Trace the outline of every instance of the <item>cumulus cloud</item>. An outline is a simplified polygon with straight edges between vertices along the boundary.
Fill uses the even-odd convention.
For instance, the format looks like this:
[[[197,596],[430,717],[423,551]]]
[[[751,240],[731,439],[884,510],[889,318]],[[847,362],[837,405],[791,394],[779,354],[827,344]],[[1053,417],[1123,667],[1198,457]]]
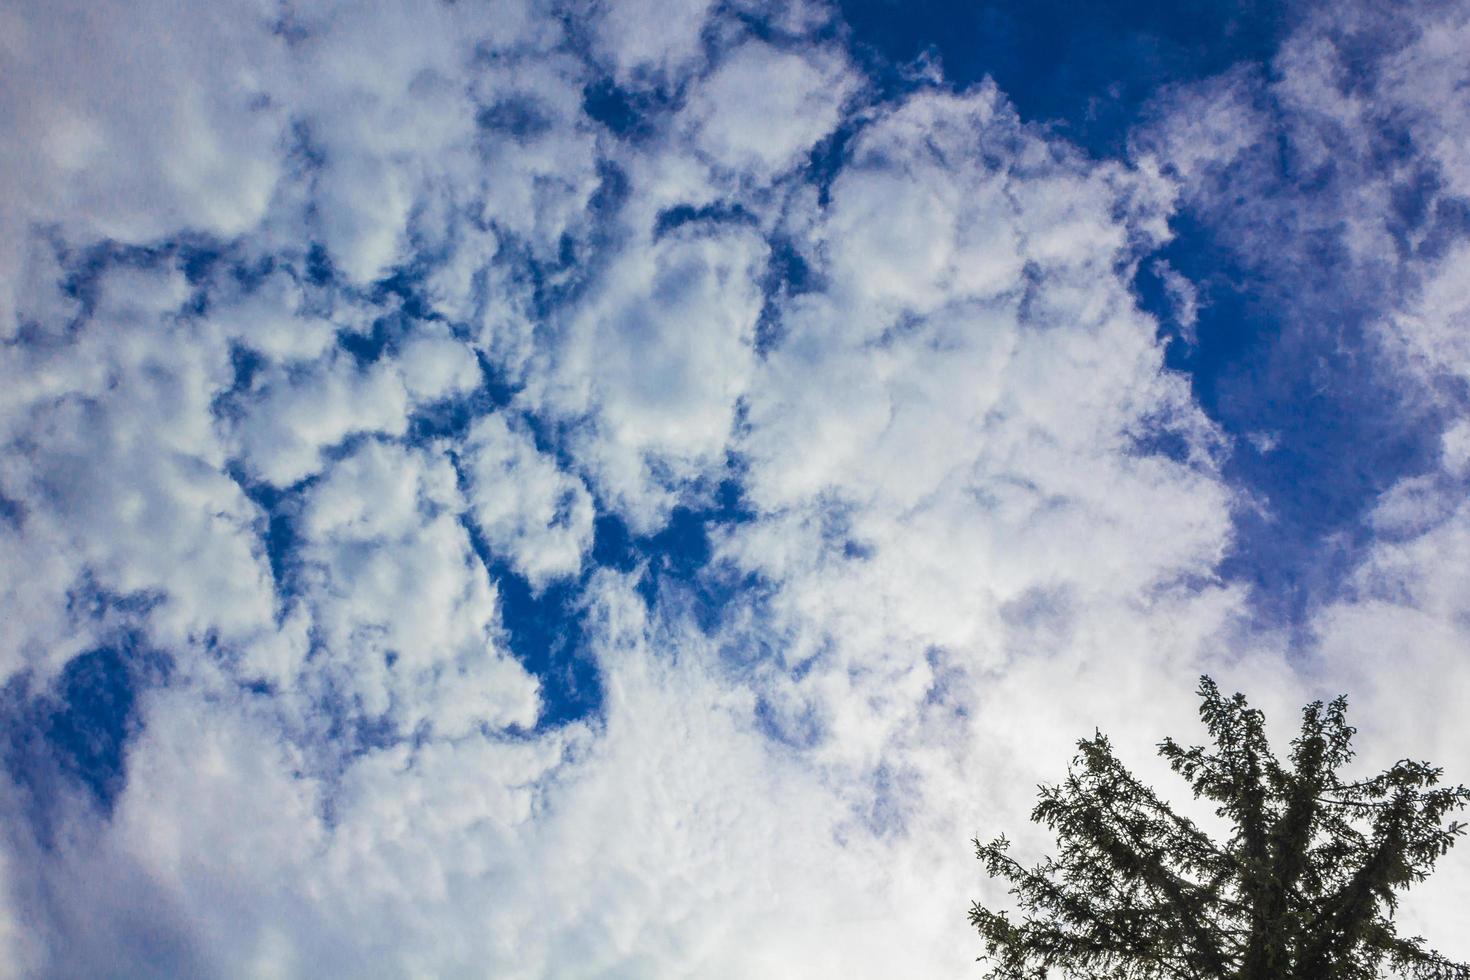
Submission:
[[[466,392],[476,388],[481,380],[479,366],[470,348],[444,331],[422,331],[409,338],[399,353],[398,364],[406,388],[411,398],[419,402],[430,402]]]
[[[106,628],[87,610],[96,592],[156,605],[149,619],[159,641],[170,645],[200,642],[208,635],[235,643],[272,626],[273,596],[256,530],[257,509],[222,471],[225,459],[209,408],[228,375],[226,351],[205,325],[179,314],[189,288],[177,269],[142,271],[122,267],[100,278],[90,326],[70,341],[15,346],[5,362],[5,439],[8,446],[1,493],[18,504],[6,531],[16,546],[7,551],[5,601],[16,629],[7,631],[3,673],[7,676],[26,666],[57,667]]]
[[[719,470],[756,362],[756,330],[763,307],[762,285],[769,255],[768,241],[743,221],[693,221],[663,229],[655,218],[663,209],[634,205],[619,227],[620,248],[579,300],[558,310],[546,342],[534,356],[521,399],[532,410],[556,419],[570,430],[566,444],[602,495],[614,501],[622,515],[644,530],[655,529],[689,486]],[[658,174],[641,171],[637,182],[657,180]]]
[[[2,16],[6,41],[0,59],[7,79],[31,79],[30,85],[7,84],[0,98],[0,119],[13,136],[1,152],[0,220],[6,228],[0,295],[0,337],[14,336],[17,304],[27,301],[31,288],[16,276],[26,265],[23,246],[32,227],[54,228],[68,238],[139,243],[184,231],[231,237],[247,231],[264,216],[282,171],[280,148],[287,117],[271,99],[272,77],[284,70],[284,43],[268,29],[275,15],[272,4],[249,3],[214,11],[197,4],[160,2],[137,5],[125,13],[79,2],[10,9]],[[76,50],[91,51],[89,58],[77,58]]]
[[[400,376],[385,364],[361,370],[349,355],[333,352],[316,370],[300,374],[282,371],[260,381],[260,387],[248,405],[238,431],[243,453],[261,479],[282,486],[293,484],[322,469],[322,450],[340,443],[348,434],[380,432],[401,436],[406,426],[407,398]]]
[[[1150,780],[1167,781],[1152,744],[1192,730],[1192,679],[1207,669],[1288,721],[1305,696],[1349,689],[1371,749],[1396,743],[1386,724],[1418,704],[1412,747],[1449,764],[1459,750],[1444,718],[1462,666],[1465,560],[1464,254],[1449,226],[1460,182],[1453,19],[1402,35],[1368,91],[1342,91],[1338,22],[1309,21],[1281,52],[1271,81],[1245,70],[1163,96],[1127,161],[1095,160],[1020,117],[993,82],[957,91],[935,76],[878,98],[820,8],[666,2],[575,5],[295,5],[204,15],[196,5],[147,5],[127,24],[65,6],[5,13],[6,65],[35,68],[0,103],[21,138],[0,153],[5,356],[0,363],[0,674],[9,701],[64,695],[55,679],[79,653],[116,649],[128,692],[116,794],[67,790],[36,823],[36,782],[20,771],[0,779],[0,957],[35,975],[942,976],[974,971],[964,904],[985,894],[967,840],[999,828],[1040,849],[1023,824],[1036,781],[1058,777],[1073,740],[1100,725]],[[1372,310],[1372,349],[1444,423],[1437,467],[1400,482],[1374,509],[1375,540],[1350,585],[1316,613],[1310,649],[1253,621],[1247,588],[1222,571],[1245,500],[1226,472],[1231,443],[1173,371],[1133,284],[1179,206],[1213,221],[1230,247],[1290,270],[1307,252],[1265,253],[1271,223],[1339,231],[1355,264],[1385,282],[1383,253],[1412,273]],[[1330,191],[1315,210],[1262,175],[1261,134],[1274,125]],[[1435,173],[1428,219],[1407,235],[1384,216],[1413,166]],[[1416,156],[1382,174],[1362,131],[1407,124]],[[602,699],[583,717],[554,703],[579,661],[593,665]],[[1159,264],[1185,328],[1205,302],[1182,270]],[[1238,187],[1267,188],[1258,213],[1237,217],[1221,202]],[[639,118],[612,129],[588,113],[599,92]],[[139,51],[157,52],[156,98],[145,98]],[[1432,939],[1448,949],[1449,925],[1414,906]],[[811,150],[836,133],[831,161],[811,167]],[[1383,657],[1415,665],[1383,681]]]
[[[820,139],[836,127],[844,99],[851,95],[856,81],[838,54],[821,48],[811,53],[784,51],[762,41],[750,41],[731,51],[691,95],[681,114],[681,122],[691,130],[695,145],[721,168],[762,180],[791,166]]]
[[[1229,495],[1214,472],[1215,435],[1178,379],[1163,371],[1152,319],[1138,312],[1128,286],[1129,190],[1146,176],[1088,163],[1026,129],[992,86],[961,94],[919,92],[862,131],[814,229],[811,253],[829,290],[794,296],[782,310],[781,341],[764,359],[750,395],[740,445],[757,519],[722,536],[718,554],[738,572],[771,584],[734,615],[722,641],[761,700],[760,716],[776,739],[808,751],[835,786],[866,788],[857,809],[871,829],[932,828],[934,814],[1021,812],[1029,757],[1026,741],[1044,738],[1059,759],[1073,736],[1061,719],[1080,709],[1101,724],[1107,707],[1070,699],[1095,673],[1186,681],[1238,613],[1239,594],[1212,579],[1230,532]],[[1190,452],[1178,461],[1136,450],[1141,436],[1161,424],[1180,434]],[[963,775],[970,768],[1013,773],[986,788],[982,803]]]
[[[369,442],[337,464],[305,494],[300,523],[303,598],[312,608],[320,645],[312,672],[326,674],[327,695],[347,698],[346,713],[371,719],[384,717],[406,733],[425,725],[448,738],[470,733],[481,723],[497,728],[534,724],[537,709],[536,684],[515,662],[497,651],[493,642],[496,604],[492,587],[455,513],[460,509],[453,469],[446,460]]]
[[[593,5],[594,45],[602,60],[611,67],[614,78],[621,84],[663,86],[670,85],[687,76],[703,58],[701,39],[714,4],[711,0],[635,0],[627,3],[598,3]]]
[[[470,487],[468,494],[473,519],[496,553],[509,556],[519,572],[538,586],[552,577],[572,575],[580,570],[585,552],[591,544],[593,511],[592,499],[582,483],[559,468],[555,461],[541,454],[527,433],[512,430],[500,415],[480,419],[469,434],[462,459]]]

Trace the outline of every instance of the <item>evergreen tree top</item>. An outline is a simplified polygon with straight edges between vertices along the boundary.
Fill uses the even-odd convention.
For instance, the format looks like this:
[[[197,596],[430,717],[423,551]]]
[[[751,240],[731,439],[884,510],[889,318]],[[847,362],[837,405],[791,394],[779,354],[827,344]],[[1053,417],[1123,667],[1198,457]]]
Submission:
[[[1345,698],[1308,704],[1286,764],[1277,759],[1266,739],[1264,715],[1239,694],[1226,698],[1207,676],[1198,691],[1211,746],[1184,747],[1166,737],[1158,751],[1233,828],[1228,839],[1219,843],[1138,780],[1119,762],[1103,733],[1082,741],[1064,782],[1042,788],[1031,818],[1055,833],[1060,853],[1029,869],[1010,856],[1005,836],[975,847],[990,876],[1008,881],[1020,918],[974,903],[969,918],[984,940],[990,980],[1040,980],[1047,977],[1192,980],[1370,980],[1385,965],[1413,978],[1470,980],[1470,965],[1451,962],[1416,938],[1399,937],[1393,920],[1399,894],[1427,876],[1465,828],[1445,818],[1470,803],[1470,788],[1440,785],[1442,769],[1407,759],[1368,779],[1344,782],[1338,771],[1354,756]]]

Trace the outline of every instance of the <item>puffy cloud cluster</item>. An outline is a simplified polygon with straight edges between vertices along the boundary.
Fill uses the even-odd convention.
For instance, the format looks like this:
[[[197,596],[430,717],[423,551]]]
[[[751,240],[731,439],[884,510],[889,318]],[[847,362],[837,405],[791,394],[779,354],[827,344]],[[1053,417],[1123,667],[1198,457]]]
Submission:
[[[509,556],[519,572],[537,586],[550,578],[578,573],[592,538],[593,503],[584,485],[538,451],[532,439],[526,433],[510,429],[501,415],[490,415],[475,423],[466,442],[463,465],[470,483],[470,499],[473,519],[496,553]]]
[[[1247,180],[1261,117],[1244,74],[1173,95],[1133,163],[1093,160],[1019,118],[991,83],[960,92],[929,81],[882,100],[842,49],[825,9],[701,3],[265,5],[220,12],[159,1],[116,24],[106,10],[61,4],[0,14],[7,77],[0,115],[21,138],[0,149],[0,444],[0,676],[8,696],[47,689],[81,653],[125,648],[134,692],[119,792],[46,801],[14,766],[0,782],[0,965],[20,975],[964,976],[975,968],[963,908],[985,889],[966,842],[998,826],[1020,837],[1035,782],[1057,776],[1073,739],[1101,725],[1149,778],[1168,779],[1149,754],[1160,734],[1190,732],[1192,678],[1206,668],[1288,720],[1305,695],[1344,684],[1380,720],[1418,701],[1426,755],[1453,761],[1443,707],[1462,669],[1463,587],[1435,570],[1466,558],[1464,377],[1462,251],[1427,244],[1373,354],[1413,365],[1446,423],[1442,471],[1395,489],[1375,513],[1383,536],[1345,597],[1314,622],[1332,659],[1287,660],[1281,638],[1252,628],[1244,588],[1219,576],[1240,502],[1220,468],[1230,445],[1173,372],[1131,285],[1179,202],[1210,215],[1221,186]],[[1367,95],[1322,88],[1337,27],[1312,21],[1281,53],[1280,98],[1297,100],[1289,134],[1309,157],[1333,125],[1352,135],[1368,117],[1406,120],[1442,211],[1459,195],[1453,62],[1443,37],[1458,21],[1404,39]],[[1348,185],[1316,216],[1282,193],[1273,213],[1342,223],[1366,265],[1382,250],[1392,188]],[[656,543],[676,509],[705,514],[733,495],[700,568],[670,575]],[[585,648],[523,659],[511,630],[518,595],[570,597],[553,627]],[[594,662],[604,699],[591,716],[544,725],[569,655]],[[1378,659],[1413,642],[1424,670],[1383,684]],[[604,525],[630,532],[629,561],[602,556]]]
[[[289,121],[271,90],[287,72],[283,43],[270,29],[277,12],[273,3],[246,3],[218,10],[197,3],[142,3],[126,15],[89,4],[65,2],[38,8],[9,7],[3,15],[5,72],[11,82],[0,97],[0,116],[12,137],[0,154],[5,180],[0,190],[0,219],[6,230],[0,289],[0,336],[14,337],[17,306],[33,303],[49,284],[27,277],[29,230],[37,225],[83,241],[144,242],[189,231],[228,238],[253,230],[265,215],[284,170],[281,147]]]
[[[230,381],[223,347],[205,324],[179,314],[189,295],[188,283],[173,269],[150,272],[122,267],[110,270],[95,282],[84,329],[73,329],[67,319],[45,324],[54,333],[7,347],[3,388],[6,453],[1,493],[14,504],[2,531],[7,540],[2,600],[8,628],[0,668],[6,678],[27,666],[51,670],[99,639],[99,631],[118,626],[91,605],[95,591],[157,604],[148,617],[160,643],[171,646],[212,635],[231,644],[272,628],[274,598],[255,526],[259,513],[225,470],[228,455],[215,430],[211,401]]]
[[[1064,654],[1069,670],[1113,670],[1117,659],[1133,655],[1101,626],[1124,606],[1172,606],[1179,640],[1151,643],[1150,664],[1189,660],[1202,635],[1220,626],[1221,598],[1211,572],[1229,534],[1228,495],[1214,475],[1211,426],[1191,407],[1182,380],[1162,371],[1152,320],[1138,312],[1128,288],[1129,195],[1149,193],[1146,175],[1089,164],[1022,128],[993,88],[962,95],[924,91],[880,117],[860,133],[812,231],[812,264],[829,288],[792,297],[782,310],[782,339],[764,360],[739,442],[758,519],[727,534],[721,552],[738,570],[776,584],[747,623],[772,632],[771,709],[779,730],[872,774],[906,764],[900,746],[922,733],[961,746],[978,739],[970,726],[1000,721],[977,709],[985,685],[1015,659]],[[1178,460],[1142,448],[1163,427],[1189,447]]]

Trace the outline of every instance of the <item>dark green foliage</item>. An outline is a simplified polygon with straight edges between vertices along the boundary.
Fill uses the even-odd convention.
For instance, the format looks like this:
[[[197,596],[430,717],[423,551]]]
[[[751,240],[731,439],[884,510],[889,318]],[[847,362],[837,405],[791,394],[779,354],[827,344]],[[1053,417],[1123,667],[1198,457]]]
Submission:
[[[990,876],[1006,879],[1023,917],[1018,920],[975,903],[969,917],[984,939],[991,980],[1034,978],[1230,978],[1234,980],[1370,980],[1387,964],[1406,977],[1470,979],[1470,965],[1452,963],[1414,939],[1399,938],[1392,923],[1398,893],[1426,877],[1464,828],[1444,818],[1470,802],[1470,788],[1438,786],[1441,769],[1407,760],[1370,779],[1344,783],[1337,772],[1353,755],[1345,698],[1308,705],[1287,766],[1278,762],[1266,740],[1263,715],[1239,694],[1225,699],[1210,678],[1200,680],[1201,715],[1214,745],[1185,748],[1166,738],[1159,752],[1234,828],[1222,846],[1124,769],[1102,733],[1083,741],[1063,784],[1043,787],[1031,818],[1057,835],[1061,854],[1029,869],[1009,856],[1006,837],[975,846]]]

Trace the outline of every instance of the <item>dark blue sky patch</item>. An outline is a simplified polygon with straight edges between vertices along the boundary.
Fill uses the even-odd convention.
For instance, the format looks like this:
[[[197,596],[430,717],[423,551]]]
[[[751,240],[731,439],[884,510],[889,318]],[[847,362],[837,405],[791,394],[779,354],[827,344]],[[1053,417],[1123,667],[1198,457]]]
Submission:
[[[589,198],[587,212],[593,222],[580,251],[568,251],[562,257],[561,267],[566,268],[576,265],[578,275],[569,278],[566,285],[549,288],[546,279],[548,273],[562,270],[543,268],[541,263],[531,262],[530,267],[534,292],[535,310],[538,316],[548,316],[559,303],[574,300],[613,259],[619,246],[627,240],[627,231],[622,222],[624,208],[632,194],[632,183],[626,172],[614,162],[600,158],[597,163],[598,185]]]
[[[809,153],[805,170],[806,179],[818,189],[818,205],[824,209],[829,205],[831,188],[838,174],[847,161],[849,146],[864,125],[860,120],[846,119],[831,133],[818,142]]]
[[[711,550],[709,531],[715,527],[749,522],[756,516],[747,504],[739,477],[742,464],[733,456],[728,459],[724,478],[713,486],[688,487],[687,503],[675,506],[660,529],[648,535],[633,536],[624,520],[601,501],[597,502],[593,558],[598,564],[629,572],[640,560],[648,560],[660,573],[685,578],[695,575],[708,562]]]
[[[1343,579],[1371,541],[1364,520],[1380,495],[1401,478],[1425,472],[1435,464],[1441,425],[1404,391],[1412,389],[1376,356],[1364,332],[1369,311],[1354,295],[1328,306],[1316,301],[1331,294],[1332,273],[1350,279],[1351,271],[1332,243],[1293,243],[1321,262],[1320,284],[1303,284],[1286,269],[1274,270],[1252,261],[1249,267],[1205,225],[1187,213],[1175,221],[1178,236],[1161,254],[1199,288],[1200,306],[1192,344],[1173,320],[1162,291],[1146,263],[1139,273],[1141,303],[1161,318],[1168,367],[1187,373],[1196,402],[1234,441],[1223,475],[1266,509],[1263,516],[1250,504],[1237,512],[1235,545],[1222,570],[1228,577],[1251,583],[1255,605],[1269,622],[1302,623],[1317,605],[1338,596]],[[1287,294],[1297,284],[1313,302],[1298,302]]]
[[[445,318],[435,310],[425,294],[425,285],[431,269],[431,262],[423,261],[414,264],[398,266],[372,284],[368,293],[369,299],[376,304],[389,307],[388,311],[374,318],[368,330],[339,329],[336,334],[337,345],[351,355],[361,368],[376,363],[386,355],[399,353],[406,342],[422,330],[422,323],[436,323],[446,325],[450,333],[463,339],[468,332],[462,325],[448,324]]]
[[[319,287],[330,286],[337,278],[337,272],[325,244],[321,242],[313,242],[308,248],[305,259],[304,270],[306,281],[311,285]]]
[[[588,656],[580,602],[580,584],[570,579],[552,583],[536,594],[527,581],[500,562],[489,569],[499,591],[501,619],[512,654],[541,682],[542,709],[537,728],[547,728],[587,718],[601,710],[603,695],[601,677],[596,664]]]
[[[480,561],[495,584],[499,595],[500,617],[508,647],[519,662],[541,682],[542,710],[535,727],[540,730],[592,717],[601,710],[603,699],[601,676],[587,649],[582,604],[583,579],[561,579],[545,585],[539,592],[505,560],[496,555],[468,517],[460,520]]]
[[[299,545],[299,537],[296,531],[303,491],[315,481],[316,477],[310,477],[289,488],[278,488],[268,483],[252,481],[238,464],[234,463],[226,470],[243,492],[265,515],[262,543],[278,599],[287,599],[293,594],[294,576],[298,562],[296,555]],[[287,605],[283,601],[278,612],[283,615]]]
[[[593,527],[594,535],[590,558],[593,563],[602,567],[611,568],[623,573],[631,572],[637,565],[639,558],[634,546],[634,541],[625,522],[613,513],[601,513],[596,516]]]
[[[654,238],[658,239],[682,227],[692,224],[742,224],[748,226],[756,225],[757,217],[738,204],[718,202],[700,206],[683,204],[664,209],[656,216],[653,232]]]
[[[763,357],[780,344],[785,335],[781,315],[782,306],[790,297],[810,291],[815,287],[815,276],[809,264],[790,240],[780,235],[768,240],[769,256],[766,270],[761,280],[762,306],[756,326],[754,347],[758,355]]]
[[[667,525],[656,534],[638,539],[634,547],[644,562],[643,571],[635,587],[647,606],[653,608],[661,598],[672,599],[674,591],[686,591],[708,559],[710,547],[705,516],[686,507],[679,507],[673,512]]]
[[[1157,337],[1165,346],[1166,356],[1170,358],[1170,366],[1177,370],[1188,360],[1193,342],[1192,335],[1193,326],[1180,323],[1175,302],[1166,289],[1164,275],[1171,267],[1156,260],[1140,263],[1132,284],[1135,296],[1141,309],[1153,315],[1158,323]]]
[[[372,285],[371,297],[375,303],[383,303],[394,297],[400,302],[395,318],[400,321],[400,332],[410,329],[413,322],[422,321],[439,321],[445,319],[434,310],[423,292],[430,270],[428,261],[421,261],[415,264],[398,266]]]
[[[726,481],[712,505],[704,508],[676,507],[667,526],[656,534],[639,540],[635,547],[646,563],[637,589],[651,608],[656,604],[672,617],[687,619],[708,635],[716,633],[727,621],[729,614],[760,598],[764,584],[757,575],[713,559],[712,533],[754,519],[745,509],[735,481]]]
[[[232,370],[232,380],[229,389],[219,393],[214,397],[211,408],[216,416],[237,419],[243,416],[243,407],[239,396],[250,391],[268,362],[262,354],[240,344],[231,344],[229,356]]]
[[[650,559],[657,574],[689,579],[706,565],[710,555],[710,545],[706,524],[718,519],[718,513],[681,506],[673,509],[666,524],[661,530],[639,542],[639,551]]]
[[[498,137],[508,137],[515,141],[536,139],[550,131],[554,123],[545,107],[533,99],[524,95],[514,95],[482,108],[476,113],[476,123],[483,130]]]
[[[602,679],[590,654],[584,624],[583,593],[590,575],[598,568],[610,568],[626,573],[642,568],[637,590],[650,607],[658,603],[675,615],[687,615],[706,632],[716,628],[724,612],[751,584],[711,565],[710,529],[715,525],[749,519],[742,502],[738,484],[728,481],[713,490],[709,504],[703,508],[675,507],[663,529],[646,536],[633,535],[618,515],[600,508],[594,520],[594,538],[589,563],[580,577],[555,580],[537,591],[501,557],[496,555],[469,519],[462,520],[476,552],[499,590],[501,619],[511,653],[542,682],[543,712],[537,728],[553,726],[598,715],[603,703]]]
[[[459,441],[466,437],[471,426],[480,418],[504,407],[509,398],[508,393],[483,385],[466,395],[452,397],[416,407],[409,420],[405,440],[411,446],[422,446],[433,440],[443,438]]]
[[[720,620],[724,610],[740,593],[741,583],[730,578],[726,571],[711,563],[712,550],[711,531],[747,522],[755,516],[746,504],[738,477],[739,463],[732,459],[727,467],[728,475],[719,484],[701,494],[696,487],[694,499],[703,498],[703,503],[675,506],[664,526],[656,533],[638,538],[633,543],[633,549],[646,563],[637,589],[651,608],[657,602],[676,603],[706,631],[713,630]]]
[[[48,720],[46,737],[67,770],[86,786],[103,809],[109,810],[125,780],[124,752],[135,711],[135,693],[124,653],[118,649],[104,648],[73,658],[63,670],[58,686],[56,705]]]
[[[178,265],[191,285],[197,288],[206,285],[211,275],[217,267],[229,261],[230,255],[229,249],[223,244],[207,239],[181,240],[177,247]],[[202,302],[202,295],[195,302]]]
[[[631,182],[625,171],[614,162],[601,158],[597,164],[599,183],[589,201],[589,210],[604,217],[615,215],[631,195],[632,189]]]
[[[1163,85],[1212,76],[1243,60],[1266,61],[1294,21],[1288,4],[1266,0],[1146,0],[1101,4],[1076,3],[1071,0],[1027,0],[1023,2],[937,0],[839,0],[859,56],[875,77],[892,88],[902,88],[900,69],[931,49],[939,54],[947,80],[960,89],[991,75],[1027,121],[1054,123],[1061,134],[1096,154],[1120,152],[1142,105]]]
[[[11,498],[0,492],[0,522],[7,525],[16,530],[20,530],[23,526],[25,518],[25,508],[20,502]]]
[[[621,138],[636,142],[649,138],[656,130],[653,115],[667,108],[666,102],[655,94],[637,93],[621,88],[610,77],[590,84],[583,90],[583,107],[588,116]]]
[[[348,329],[340,329],[336,335],[337,344],[351,355],[359,366],[366,366],[376,362],[388,347],[392,325],[389,317],[380,317],[374,320],[368,332],[364,333]]]
[[[811,291],[819,286],[811,266],[789,238],[778,236],[768,242],[770,253],[766,284],[768,289],[780,288],[786,294],[797,295]]]
[[[1142,431],[1134,434],[1129,448],[1131,453],[1143,456],[1161,456],[1177,463],[1184,463],[1189,460],[1192,446],[1186,435],[1164,423],[1160,422],[1147,425]]]
[[[63,804],[79,795],[107,817],[126,782],[126,744],[138,729],[137,698],[142,685],[160,669],[161,659],[139,655],[133,641],[125,639],[113,646],[99,648],[72,658],[49,688],[37,690],[28,672],[13,676],[0,691],[0,753],[10,778],[23,790],[33,830],[42,845],[48,847]]]

